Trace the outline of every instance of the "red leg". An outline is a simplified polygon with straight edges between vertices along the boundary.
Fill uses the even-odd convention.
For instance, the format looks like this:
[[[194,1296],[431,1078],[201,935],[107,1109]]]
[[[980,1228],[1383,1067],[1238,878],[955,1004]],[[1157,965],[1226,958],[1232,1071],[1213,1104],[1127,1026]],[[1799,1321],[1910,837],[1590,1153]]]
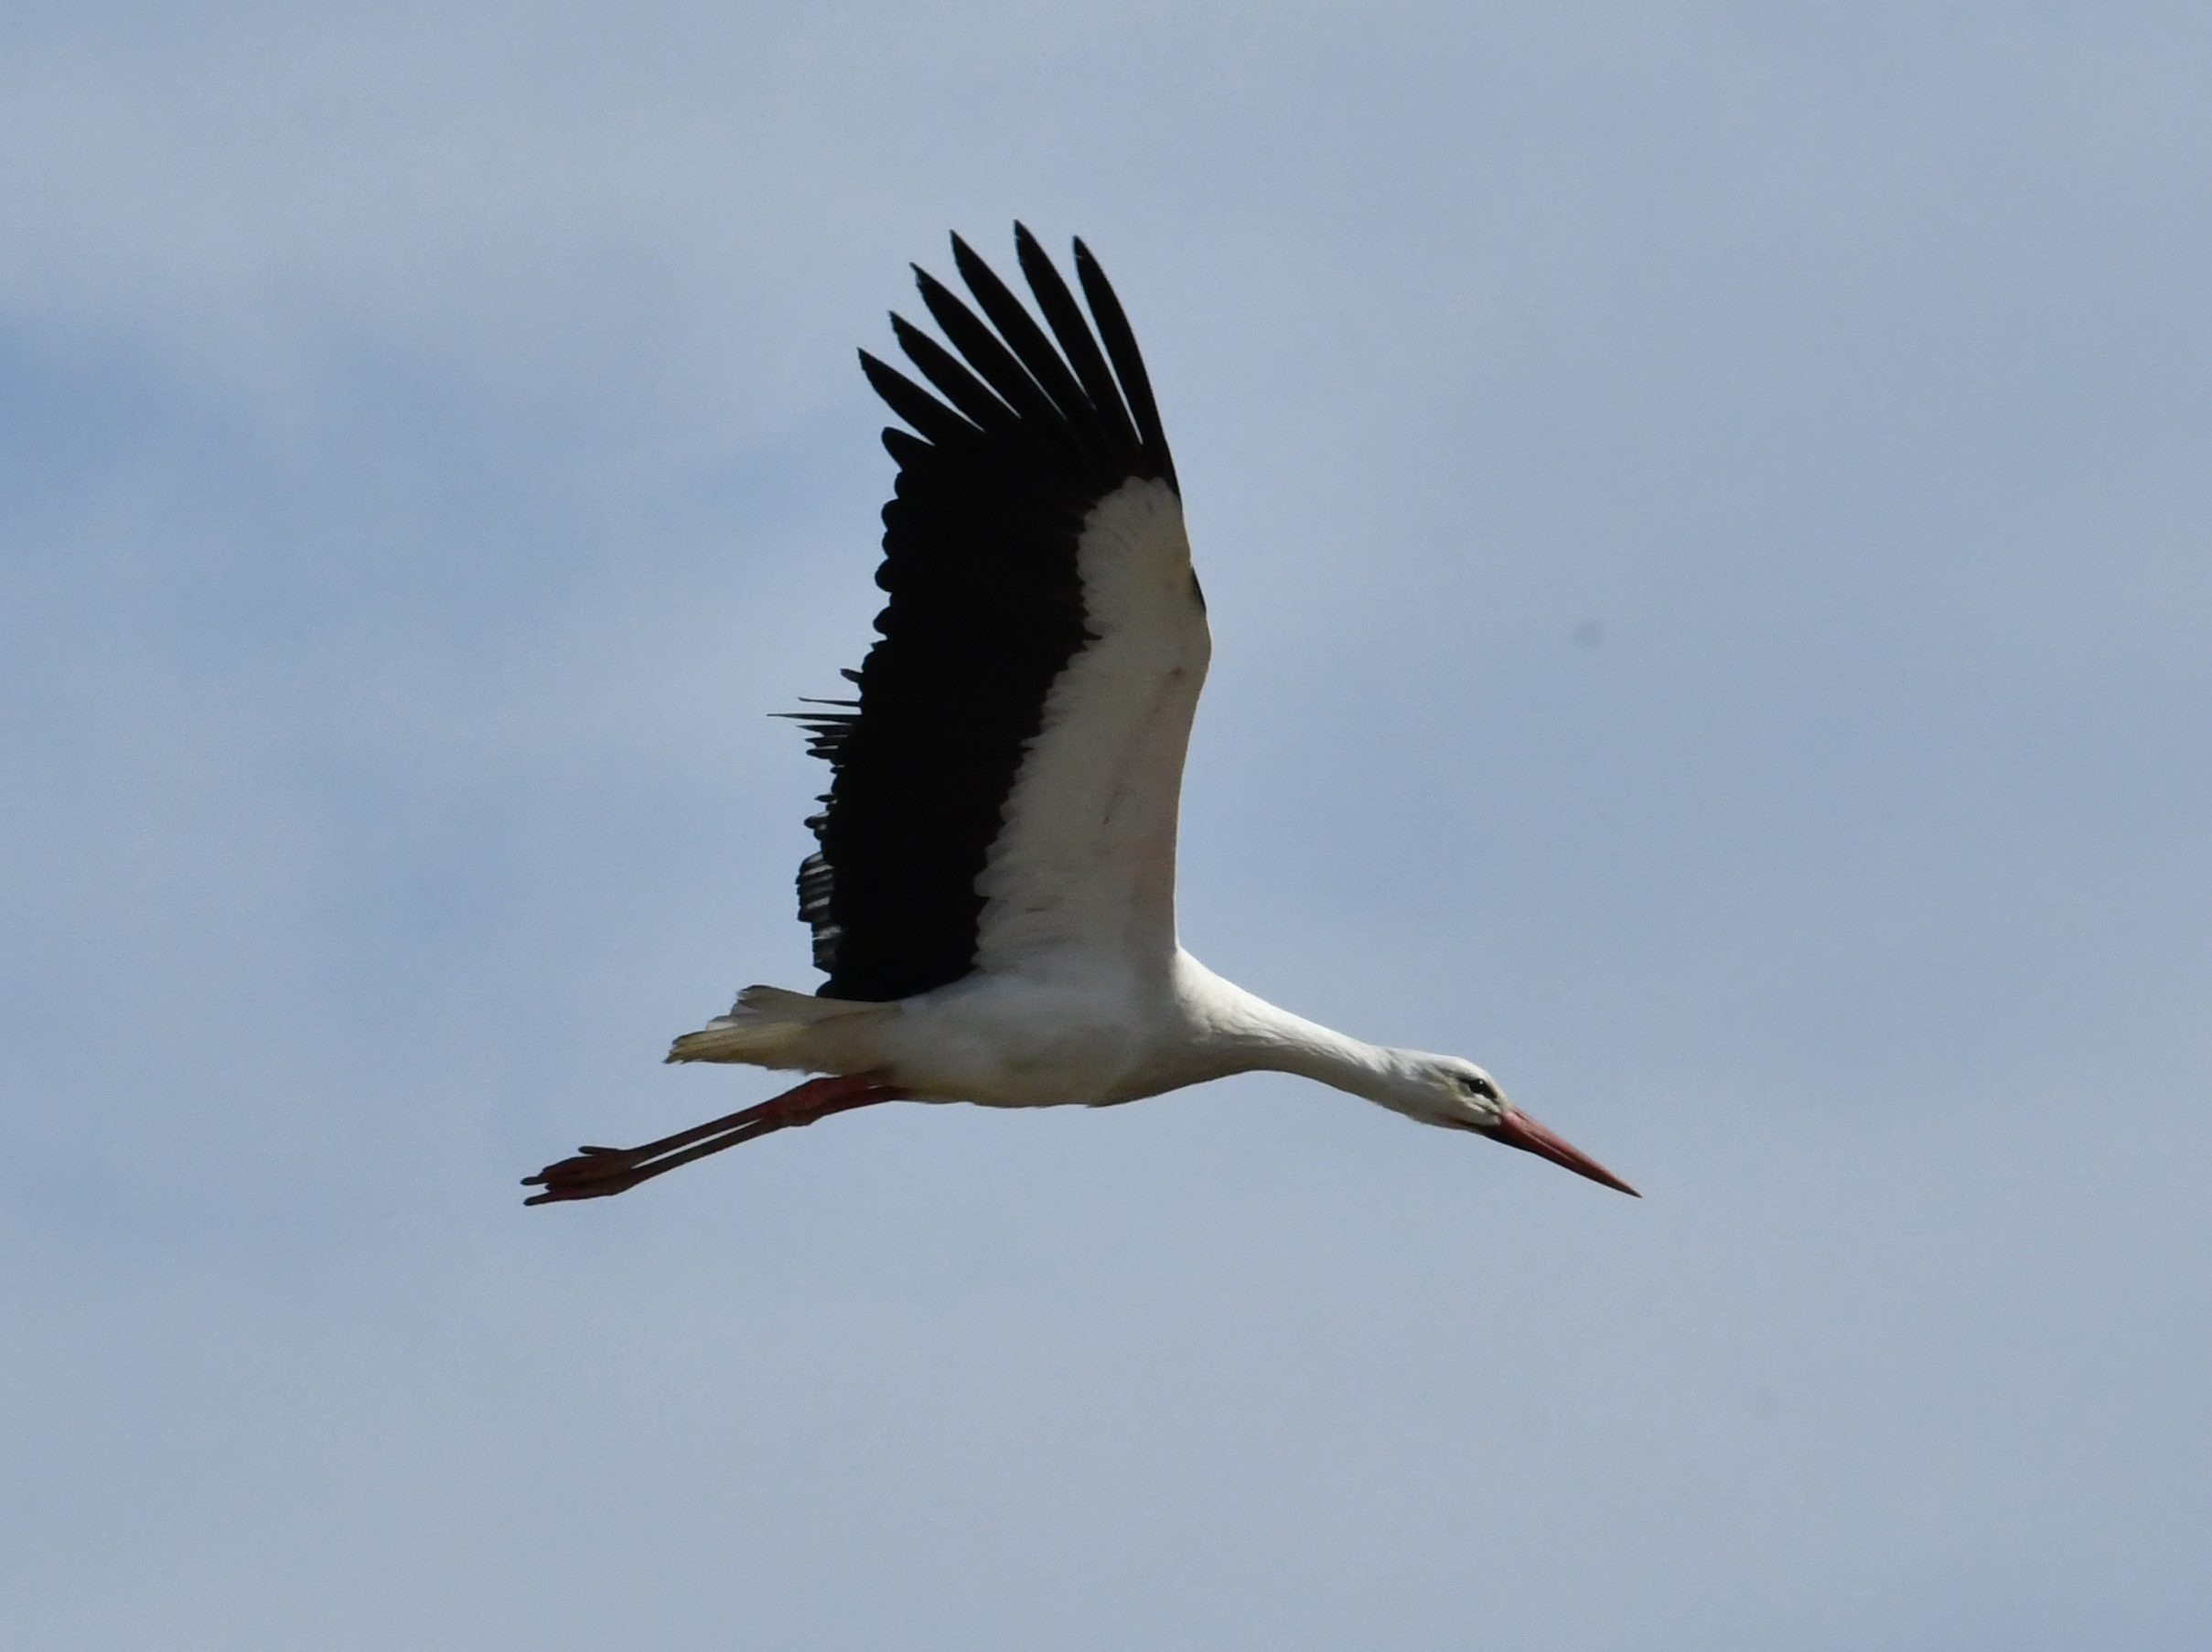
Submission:
[[[755,1106],[631,1150],[586,1145],[574,1156],[549,1165],[522,1183],[545,1189],[524,1201],[528,1205],[612,1196],[682,1164],[781,1129],[807,1125],[833,1112],[908,1098],[909,1092],[883,1081],[880,1073],[819,1078]]]

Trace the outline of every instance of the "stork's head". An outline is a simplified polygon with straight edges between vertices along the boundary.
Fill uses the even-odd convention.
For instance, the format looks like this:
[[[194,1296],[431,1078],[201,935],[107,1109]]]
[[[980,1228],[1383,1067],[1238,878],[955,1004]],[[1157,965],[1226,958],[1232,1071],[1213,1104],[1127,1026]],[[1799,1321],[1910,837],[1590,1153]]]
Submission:
[[[1615,1189],[1640,1197],[1636,1189],[1512,1104],[1485,1069],[1461,1058],[1410,1053],[1404,1066],[1405,1089],[1388,1104],[1428,1122],[1471,1131],[1546,1159]]]

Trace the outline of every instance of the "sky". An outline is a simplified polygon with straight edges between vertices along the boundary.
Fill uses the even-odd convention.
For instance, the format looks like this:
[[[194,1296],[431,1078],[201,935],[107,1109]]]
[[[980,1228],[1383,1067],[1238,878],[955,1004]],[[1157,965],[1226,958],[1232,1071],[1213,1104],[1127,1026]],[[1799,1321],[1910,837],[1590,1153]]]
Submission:
[[[2212,12],[2155,4],[831,5],[15,5],[0,16],[0,1620],[24,1649],[1108,1648],[2195,1648],[2212,1641]],[[610,1201],[523,1210],[517,1178],[582,1141],[641,1141],[766,1096],[767,1075],[660,1066],[664,1046],[753,981],[814,986],[789,885],[821,773],[777,712],[836,687],[869,641],[885,422],[855,367],[956,231],[1005,269],[1015,219],[1100,253],[1141,336],[1175,452],[1217,645],[1186,787],[1180,922],[1192,951],[1253,991],[1368,1038],[1459,1053],[1646,1194],[1641,1201],[1287,1078],[1255,1075],[1102,1113],[886,1107],[775,1137]]]

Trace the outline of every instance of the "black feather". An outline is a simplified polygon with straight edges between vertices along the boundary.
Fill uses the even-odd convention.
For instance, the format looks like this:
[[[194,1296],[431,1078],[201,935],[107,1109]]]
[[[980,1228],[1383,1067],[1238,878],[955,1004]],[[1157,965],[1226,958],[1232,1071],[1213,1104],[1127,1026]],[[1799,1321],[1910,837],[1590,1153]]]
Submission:
[[[1001,401],[1017,412],[1025,423],[1041,433],[1054,429],[1065,422],[1058,408],[1012,351],[967,306],[940,284],[918,268],[915,272],[918,287],[927,307],[946,337]]]
[[[897,370],[864,350],[859,352],[864,372],[871,385],[897,415],[914,426],[934,447],[957,448],[983,434]]]
[[[957,234],[950,239],[957,268],[985,314],[1032,377],[1056,404],[1063,419],[1089,426],[1094,420],[1088,396],[1044,331],[996,274]]]
[[[1141,444],[1124,410],[1117,383],[1076,300],[1041,247],[1019,223],[1015,228],[1017,256],[1046,321],[1077,376],[1112,449],[1141,451]]]
[[[1018,416],[956,358],[935,340],[895,314],[891,318],[894,334],[907,356],[952,407],[978,427],[1002,439],[1022,434]]]
[[[1159,466],[1159,471],[1173,486],[1174,474],[1152,389],[1132,328],[1101,266],[1079,237],[1073,244],[1078,275],[1148,458]]]

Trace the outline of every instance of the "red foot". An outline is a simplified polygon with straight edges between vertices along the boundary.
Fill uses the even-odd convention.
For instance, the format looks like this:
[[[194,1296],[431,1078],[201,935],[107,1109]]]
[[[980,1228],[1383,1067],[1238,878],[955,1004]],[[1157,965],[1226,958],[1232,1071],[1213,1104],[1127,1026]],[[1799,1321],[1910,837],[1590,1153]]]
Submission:
[[[524,1201],[529,1205],[613,1196],[682,1164],[781,1129],[807,1125],[832,1113],[907,1098],[910,1092],[882,1081],[877,1074],[858,1074],[817,1078],[753,1107],[631,1150],[585,1145],[578,1154],[549,1165],[522,1184],[545,1189]]]

